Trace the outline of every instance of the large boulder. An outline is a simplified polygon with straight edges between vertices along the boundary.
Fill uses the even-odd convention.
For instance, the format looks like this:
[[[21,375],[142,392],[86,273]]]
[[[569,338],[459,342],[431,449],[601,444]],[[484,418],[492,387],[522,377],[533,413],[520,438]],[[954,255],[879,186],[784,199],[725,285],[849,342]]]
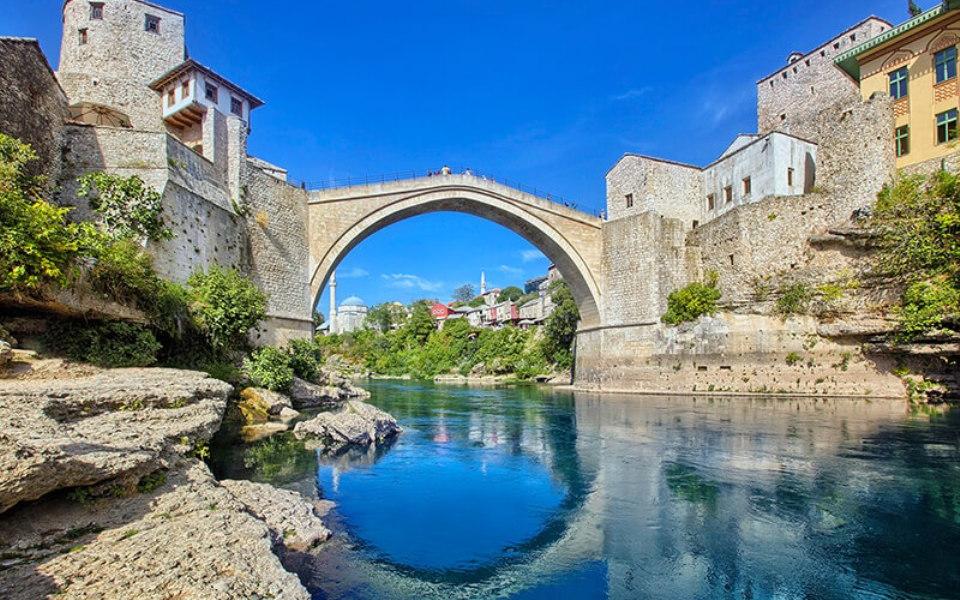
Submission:
[[[342,402],[353,399],[369,397],[369,392],[354,385],[348,380],[330,372],[321,370],[317,379],[320,384],[312,383],[299,378],[294,379],[289,391],[290,396],[293,402],[293,407],[299,410],[335,406]]]
[[[12,360],[13,352],[11,345],[7,341],[0,340],[0,368],[2,368],[8,364]]]
[[[276,542],[293,551],[305,551],[328,539],[332,533],[322,524],[321,518],[329,509],[328,505],[317,502],[311,502],[295,491],[282,490],[269,485],[242,480],[224,480],[219,483],[230,491],[255,516],[266,523],[273,533]]]
[[[320,442],[325,450],[334,451],[353,445],[364,447],[377,443],[381,443],[403,431],[391,415],[371,405],[356,400],[345,403],[334,411],[322,413],[312,419],[298,423],[294,428],[294,436],[300,439],[311,438]]]
[[[310,596],[295,575],[285,570],[275,551],[278,547],[276,527],[255,515],[248,494],[218,484],[204,464],[194,459],[180,459],[166,475],[166,481],[150,492],[117,498],[112,497],[82,505],[61,497],[50,497],[0,516],[0,551],[5,559],[0,585],[0,598],[7,600],[29,600],[48,597],[77,598],[197,599],[270,598],[281,600],[307,600]],[[309,519],[310,528],[295,529],[306,541],[323,534],[315,520]],[[297,521],[310,510],[284,496],[284,505],[296,509]]]
[[[241,391],[238,407],[247,425],[266,423],[267,421],[280,419],[281,414],[285,409],[292,410],[292,403],[290,398],[282,394],[262,388],[248,387]]]
[[[232,387],[203,373],[170,369],[118,369],[74,379],[22,380],[0,380],[0,514],[21,501],[37,499],[54,490],[108,483],[120,489],[128,489],[145,475],[167,465],[171,458],[190,452],[211,438],[218,428]]]

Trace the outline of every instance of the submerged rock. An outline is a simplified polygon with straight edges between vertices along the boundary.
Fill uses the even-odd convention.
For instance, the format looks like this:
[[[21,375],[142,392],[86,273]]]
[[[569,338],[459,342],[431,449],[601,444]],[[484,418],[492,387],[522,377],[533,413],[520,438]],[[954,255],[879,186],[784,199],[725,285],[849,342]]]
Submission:
[[[350,445],[365,446],[382,442],[403,431],[391,415],[371,405],[358,401],[349,401],[336,410],[319,414],[312,419],[298,423],[294,429],[294,436],[299,439],[314,438],[321,442],[325,449],[334,451]]]
[[[210,439],[218,428],[232,387],[203,373],[170,369],[118,369],[76,379],[0,380],[0,514],[21,501],[37,499],[57,489],[106,484],[122,489],[132,487],[145,475],[167,465],[170,458],[190,451]]]
[[[277,543],[282,543],[285,548],[295,551],[305,551],[328,539],[332,533],[323,525],[320,517],[326,514],[327,507],[309,501],[297,492],[278,489],[272,486],[243,480],[224,480],[219,483],[227,489],[258,518],[266,523],[271,530]]]
[[[295,574],[286,571],[275,553],[276,537],[275,528],[256,515],[247,495],[218,484],[204,464],[194,459],[183,459],[166,475],[166,480],[151,492],[81,504],[62,498],[49,498],[0,516],[0,548],[6,564],[0,581],[0,597],[10,600],[24,600],[52,596],[68,598],[209,599],[260,598],[303,600],[310,598]],[[323,535],[315,521],[307,519],[301,534],[306,540]],[[309,508],[298,507],[283,494],[283,506],[296,511],[296,525]]]

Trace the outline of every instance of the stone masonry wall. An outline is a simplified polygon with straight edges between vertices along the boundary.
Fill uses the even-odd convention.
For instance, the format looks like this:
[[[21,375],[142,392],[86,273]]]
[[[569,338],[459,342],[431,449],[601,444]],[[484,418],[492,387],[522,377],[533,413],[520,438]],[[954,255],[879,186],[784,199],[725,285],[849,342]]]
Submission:
[[[247,163],[244,199],[250,258],[250,274],[254,281],[268,296],[268,318],[264,333],[256,342],[260,344],[278,344],[294,338],[308,337],[312,332],[312,301],[310,294],[310,260],[307,234],[308,228],[307,192],[292,186]]]
[[[666,217],[680,219],[687,228],[693,227],[693,221],[702,222],[704,206],[700,169],[693,166],[641,156],[627,154],[607,173],[607,214],[610,221],[627,216],[637,215],[645,211],[654,211]],[[633,194],[633,207],[626,207],[626,194]]]
[[[833,61],[836,56],[890,28],[890,24],[875,17],[870,17],[816,49],[757,82],[758,114],[758,127],[761,134],[774,130],[780,130],[818,143],[826,130],[822,129],[823,121],[818,117],[822,112],[840,102],[851,102],[861,97],[857,85],[834,65]]]
[[[0,90],[3,90],[4,98],[0,105],[0,131],[30,144],[37,153],[40,159],[37,164],[31,166],[35,174],[45,173],[51,177],[51,183],[55,182],[60,170],[61,150],[64,122],[69,115],[67,100],[36,41],[16,38],[0,38]]]

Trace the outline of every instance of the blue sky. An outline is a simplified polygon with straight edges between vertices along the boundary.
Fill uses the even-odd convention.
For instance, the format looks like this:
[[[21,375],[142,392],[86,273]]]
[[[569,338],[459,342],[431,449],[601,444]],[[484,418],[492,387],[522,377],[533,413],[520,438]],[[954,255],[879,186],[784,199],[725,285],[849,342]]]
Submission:
[[[291,180],[313,182],[432,169],[448,164],[482,171],[569,198],[592,213],[604,206],[604,174],[624,152],[639,152],[700,164],[712,161],[736,133],[755,130],[755,81],[780,67],[792,50],[807,51],[872,13],[896,23],[906,19],[906,0],[774,2],[767,0],[660,2],[592,2],[557,0],[420,1],[415,2],[295,0],[272,2],[237,0],[158,0],[161,4],[186,13],[189,53],[268,102],[254,113],[249,152],[289,168]],[[547,264],[525,241],[502,227],[465,215],[433,214],[395,224],[364,241],[340,265],[338,295],[358,295],[371,304],[391,299],[444,298],[465,281],[477,284],[482,269],[494,285],[518,284],[546,270]],[[0,34],[37,37],[55,67],[59,50],[61,0],[0,0]]]

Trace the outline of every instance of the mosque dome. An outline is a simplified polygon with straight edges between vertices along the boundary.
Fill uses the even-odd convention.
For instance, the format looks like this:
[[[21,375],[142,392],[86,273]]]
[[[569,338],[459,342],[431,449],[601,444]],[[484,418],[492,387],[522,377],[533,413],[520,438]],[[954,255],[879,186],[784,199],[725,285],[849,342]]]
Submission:
[[[350,296],[341,302],[340,307],[343,308],[351,307],[356,308],[367,308],[367,307],[363,300],[356,296]]]

